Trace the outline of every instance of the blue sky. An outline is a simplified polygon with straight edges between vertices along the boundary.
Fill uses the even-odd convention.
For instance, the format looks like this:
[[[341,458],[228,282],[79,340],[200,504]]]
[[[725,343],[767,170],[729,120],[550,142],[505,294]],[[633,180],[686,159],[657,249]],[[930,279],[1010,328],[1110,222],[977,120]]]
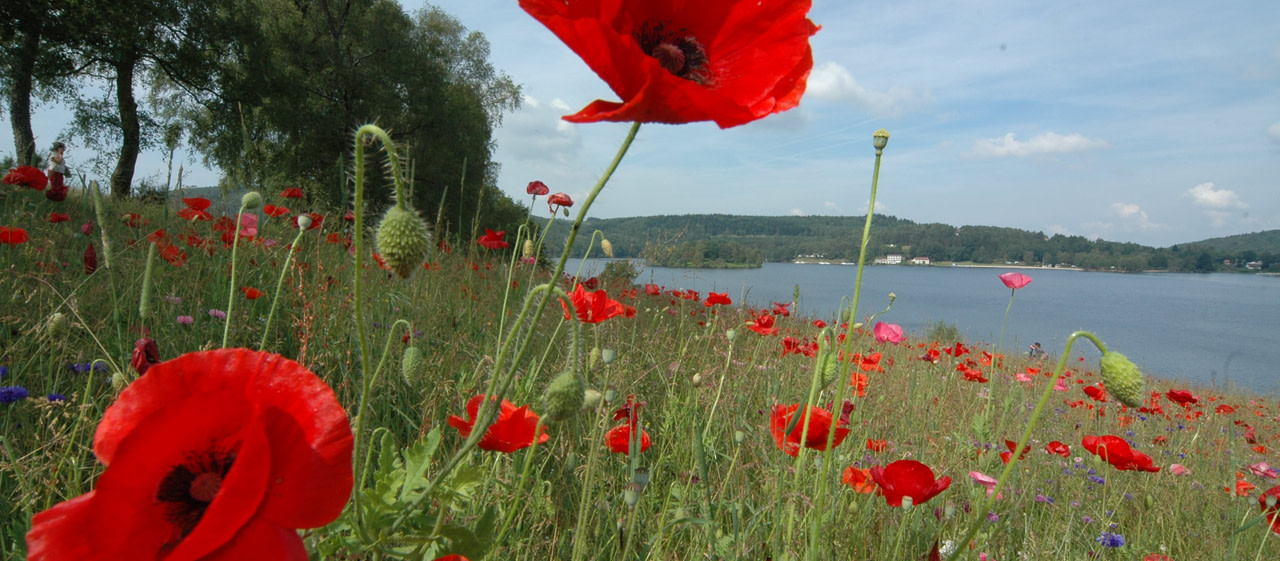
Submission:
[[[815,64],[800,108],[726,131],[712,124],[646,125],[591,214],[600,217],[702,213],[765,215],[851,215],[865,213],[873,160],[871,132],[884,127],[893,135],[883,160],[877,210],[913,221],[995,225],[1163,246],[1213,237],[1280,228],[1280,5],[1273,0],[1231,1],[1027,2],[1023,0],[866,2],[817,0],[809,17],[824,28],[812,39]],[[536,178],[580,201],[604,169],[627,130],[624,123],[571,124],[558,119],[596,99],[617,100],[607,86],[547,30],[518,8],[516,0],[441,0],[434,3],[489,39],[493,64],[523,86],[524,107],[506,116],[497,136],[502,189],[523,201],[525,184]],[[37,108],[36,130],[61,129],[53,109]],[[159,154],[143,155],[140,176],[163,170]],[[211,184],[217,180],[212,171],[198,171],[188,183]],[[4,127],[0,150],[11,150],[10,132]],[[401,0],[410,14],[423,6],[421,1]]]

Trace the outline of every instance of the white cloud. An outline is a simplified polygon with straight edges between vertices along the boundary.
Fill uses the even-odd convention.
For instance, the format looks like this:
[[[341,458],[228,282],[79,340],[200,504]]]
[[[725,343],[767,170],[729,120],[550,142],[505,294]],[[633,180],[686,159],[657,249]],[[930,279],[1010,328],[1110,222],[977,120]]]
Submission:
[[[1122,218],[1126,226],[1142,229],[1156,229],[1161,227],[1161,225],[1151,222],[1147,212],[1142,210],[1138,204],[1116,202],[1112,204],[1112,209],[1118,216]]]
[[[1050,235],[1059,235],[1070,236],[1075,234],[1071,230],[1060,224],[1052,224],[1049,228]]]
[[[1017,140],[1014,133],[1011,132],[1002,137],[976,140],[972,148],[972,155],[983,158],[1012,156],[1022,157],[1040,154],[1081,152],[1089,150],[1109,148],[1110,144],[1103,140],[1087,138],[1077,133],[1063,136],[1053,132],[1047,132],[1036,136],[1026,141]]]
[[[835,212],[837,214],[844,214],[843,210],[834,202],[830,201],[825,201],[823,205],[825,209]]]
[[[910,88],[894,85],[884,92],[872,91],[859,84],[847,69],[835,62],[827,62],[814,68],[807,81],[807,95],[826,101],[841,103],[851,103],[859,106],[878,116],[899,116],[928,102],[928,93],[919,94]]]
[[[1240,208],[1241,209],[1248,208],[1247,204],[1242,201],[1234,191],[1223,189],[1215,189],[1215,183],[1207,182],[1198,185],[1188,190],[1187,194],[1193,198],[1196,205],[1202,207],[1213,209]]]
[[[558,165],[570,165],[575,163],[578,154],[582,147],[582,140],[576,125],[563,120],[559,117],[571,111],[563,100],[555,99],[547,104],[526,95],[520,109],[504,116],[503,126],[498,132],[500,143],[505,152],[518,159]]]
[[[790,216],[806,216],[806,215],[801,209],[797,208],[793,208],[790,212]]]
[[[1280,142],[1280,122],[1278,122],[1273,124],[1266,129],[1267,134],[1271,137],[1273,141]]]

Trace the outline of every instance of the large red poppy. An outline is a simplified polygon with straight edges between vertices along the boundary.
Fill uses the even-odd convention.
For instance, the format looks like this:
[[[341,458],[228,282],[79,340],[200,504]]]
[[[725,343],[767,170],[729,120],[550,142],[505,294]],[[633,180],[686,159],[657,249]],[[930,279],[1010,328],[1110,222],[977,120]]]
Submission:
[[[816,407],[807,407],[808,411],[812,412],[811,420],[806,420],[804,413],[788,434],[786,430],[798,408],[798,404],[786,406],[776,403],[772,409],[770,430],[777,447],[789,456],[798,456],[806,422],[808,426],[808,433],[803,442],[804,447],[817,450],[826,450],[833,419],[832,414],[827,410]],[[832,447],[839,446],[851,431],[842,421],[836,429]]]
[[[543,182],[535,180],[528,184],[526,190],[528,194],[536,196],[542,195],[546,195],[550,192],[548,186]]]
[[[540,418],[526,405],[518,408],[508,401],[503,399],[498,417],[482,437],[478,444],[480,449],[510,453],[529,446],[533,443],[534,433]],[[466,404],[468,419],[453,415],[448,416],[447,422],[457,430],[462,437],[469,437],[473,429],[484,395],[475,395]],[[550,439],[544,428],[540,431],[538,443],[543,443]]]
[[[495,231],[485,227],[485,233],[477,238],[477,243],[483,247],[494,250],[507,248],[509,244],[504,238],[506,231]]]
[[[1118,436],[1110,435],[1099,436],[1085,435],[1082,440],[1082,445],[1091,453],[1095,454],[1116,468],[1123,471],[1129,470],[1134,471],[1156,472],[1160,471],[1160,467],[1153,465],[1153,458],[1143,453],[1132,449],[1126,441]]]
[[[158,365],[127,388],[106,412],[94,437],[94,452],[106,468],[94,490],[36,515],[27,537],[28,559],[268,559],[307,560],[307,553],[295,529],[320,527],[334,520],[346,505],[352,488],[352,437],[346,413],[327,384],[298,363],[274,354],[241,348],[192,353]]]
[[[1171,400],[1181,405],[1186,406],[1196,404],[1200,399],[1191,392],[1187,390],[1170,390],[1165,395]]]
[[[780,331],[775,325],[775,320],[774,316],[766,311],[761,311],[755,319],[746,323],[747,328],[762,335],[775,335]]]
[[[212,201],[203,197],[190,197],[192,198],[183,197],[182,199],[186,207],[198,211],[203,211],[208,209],[212,205]]]
[[[29,235],[24,229],[16,227],[0,226],[0,244],[6,244],[11,246],[15,246],[20,244],[25,243],[29,240]]]
[[[605,290],[587,291],[582,284],[578,284],[573,292],[569,293],[572,308],[561,299],[561,304],[564,309],[564,316],[566,320],[575,317],[582,322],[595,324],[619,315],[634,315],[628,313],[628,307],[616,300],[610,299]]]
[[[911,497],[913,506],[923,504],[949,487],[951,480],[949,476],[935,477],[933,470],[921,462],[906,459],[893,462],[884,467],[878,466],[870,468],[870,475],[880,488],[889,506],[900,507],[904,497]]]
[[[1044,446],[1047,453],[1059,455],[1063,457],[1069,457],[1070,453],[1070,447],[1064,443],[1054,440]]]
[[[801,99],[813,62],[808,38],[820,29],[807,18],[811,0],[704,0],[696,3],[683,0],[651,0],[639,3],[619,0],[588,0],[574,3],[561,0],[520,0],[521,7],[557,35],[571,49],[622,99],[622,103],[597,100],[565,120],[576,122],[602,121],[680,123],[714,120],[722,129],[740,125],[795,107]]]
[[[48,183],[48,177],[37,168],[30,166],[19,166],[9,171],[7,175],[3,178],[3,183],[14,185],[21,186],[40,191],[44,190]]]
[[[1270,528],[1273,533],[1280,534],[1280,485],[1269,489],[1261,494],[1258,499],[1260,507],[1267,517]],[[1269,497],[1273,498],[1275,502],[1270,506],[1266,505]]]

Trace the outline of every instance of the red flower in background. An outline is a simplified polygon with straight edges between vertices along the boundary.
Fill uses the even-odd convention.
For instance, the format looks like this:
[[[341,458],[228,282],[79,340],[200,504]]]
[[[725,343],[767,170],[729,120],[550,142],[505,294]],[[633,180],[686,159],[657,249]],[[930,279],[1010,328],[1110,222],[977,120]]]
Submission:
[[[1024,287],[1032,281],[1031,277],[1015,272],[1000,274],[999,278],[1006,287],[1016,290]]]
[[[98,259],[94,245],[91,242],[87,247],[83,255],[83,262],[86,276],[94,273],[98,266]]]
[[[94,435],[94,453],[106,467],[94,490],[34,516],[27,541],[29,559],[194,559],[201,558],[306,560],[306,551],[295,529],[322,527],[336,518],[347,503],[352,489],[352,436],[345,411],[327,385],[302,365],[274,354],[237,349],[191,353],[159,365],[129,386],[106,412]]]
[[[250,300],[255,300],[263,296],[264,294],[261,290],[251,287],[241,287],[240,289],[246,298]]]
[[[510,453],[532,445],[535,431],[540,418],[526,406],[517,408],[507,400],[503,400],[500,405],[500,411],[498,417],[481,438],[477,446],[484,450]],[[463,438],[469,437],[473,429],[479,409],[485,396],[477,394],[469,400],[466,406],[468,420],[451,414],[447,420],[448,424],[454,427]],[[550,439],[544,428],[540,431],[538,443],[543,443]]]
[[[291,210],[286,207],[269,204],[263,205],[263,213],[270,217],[280,217],[289,214]]]
[[[785,337],[782,342],[783,347],[782,356],[790,354],[800,354],[811,358],[816,356],[818,349],[818,345],[816,341],[807,341],[801,340],[791,337]]]
[[[1064,443],[1055,440],[1045,445],[1045,450],[1051,454],[1056,454],[1065,457],[1069,457],[1070,453],[1069,446]]]
[[[1016,442],[1006,439],[1005,444],[1008,451],[1000,453],[999,455],[1003,463],[1007,464],[1012,458],[1017,446]],[[1018,458],[1020,461],[1025,459],[1030,450],[1030,446],[1028,445],[1023,447],[1022,451]]]
[[[24,229],[15,227],[0,226],[0,244],[6,244],[11,246],[15,246],[20,244],[25,243],[29,240],[29,235]]]
[[[633,396],[628,396],[626,403],[614,413],[613,420],[627,419],[624,423],[607,431],[605,435],[606,444],[613,453],[629,454],[632,436],[638,426],[639,411],[643,404],[635,403]],[[638,445],[640,453],[648,450],[651,444],[650,436],[641,428]]]
[[[55,213],[57,212],[48,214],[48,221],[51,223],[58,223],[70,221],[70,215],[63,213]]]
[[[862,469],[850,466],[842,472],[842,482],[850,487],[856,492],[862,494],[869,494],[876,491],[878,487],[871,478],[869,469]]]
[[[7,175],[3,178],[3,182],[7,184],[29,188],[39,191],[43,191],[48,183],[48,177],[37,168],[30,166],[20,166],[9,170]]]
[[[1231,406],[1225,404],[1221,404],[1214,410],[1218,414],[1230,414],[1235,412],[1235,408]]]
[[[1116,468],[1123,471],[1136,471],[1157,472],[1161,469],[1154,465],[1151,457],[1138,451],[1133,450],[1125,440],[1119,437],[1111,435],[1097,436],[1087,435],[1082,438],[1082,445],[1091,453],[1095,454]]]
[[[882,353],[877,352],[866,355],[859,353],[855,353],[853,358],[857,363],[860,370],[867,373],[876,372],[884,373],[884,371],[880,364],[882,357]]]
[[[876,341],[894,344],[899,344],[907,339],[900,325],[880,322],[877,322],[873,327],[873,335]]]
[[[888,449],[888,440],[876,440],[868,438],[866,442],[866,449],[873,452],[882,452]]]
[[[776,403],[772,409],[770,430],[777,447],[785,453],[793,457],[798,455],[801,445],[807,448],[818,450],[826,450],[828,437],[832,429],[833,415],[825,409],[814,407],[806,408],[811,413],[811,420],[806,420],[804,413],[788,434],[786,430],[798,408],[799,404],[786,406]],[[832,447],[839,446],[852,430],[843,426],[843,422],[836,428]],[[808,425],[808,433],[802,444],[806,421]]]
[[[177,214],[182,219],[190,221],[194,220],[209,221],[213,219],[212,215],[206,211],[198,209],[195,209],[187,207],[189,208],[184,208],[178,211]]]
[[[521,7],[549,29],[580,57],[622,99],[621,103],[598,100],[565,119],[576,123],[601,121],[679,123],[714,120],[721,128],[735,127],[797,106],[813,64],[809,38],[820,29],[806,17],[812,3],[808,0],[759,2],[740,0],[716,0],[693,4],[671,0],[651,0],[647,2],[534,0],[520,0]]]
[[[727,292],[725,293],[719,293],[709,292],[708,296],[704,302],[704,306],[709,307],[716,305],[731,305],[732,301],[729,297]]]
[[[650,296],[657,296],[661,295],[662,291],[661,287],[655,284],[645,284],[644,289],[645,293]]]
[[[306,230],[315,230],[321,228],[323,223],[324,217],[321,213],[313,212],[306,215],[311,219],[311,223]],[[293,216],[291,222],[294,228],[298,228],[298,216]]]
[[[1086,395],[1095,401],[1103,402],[1107,401],[1105,389],[1100,385],[1092,385],[1084,387],[1083,390]]]
[[[483,247],[496,250],[506,248],[510,245],[504,238],[506,231],[496,231],[496,232],[486,227],[485,234],[477,238],[477,243]]]
[[[774,327],[775,321],[774,316],[766,311],[761,311],[757,317],[752,321],[747,322],[747,328],[762,335],[774,335],[778,333],[778,328]]]
[[[195,197],[189,198],[183,197],[182,199],[187,208],[199,211],[207,210],[213,203],[208,199],[203,197]]]
[[[898,460],[883,467],[877,466],[870,468],[870,473],[873,479],[880,487],[889,506],[900,507],[904,497],[910,497],[914,506],[923,504],[949,487],[951,480],[947,475],[936,479],[931,467],[914,460]]]
[[[1165,394],[1168,399],[1185,407],[1191,405],[1196,404],[1199,400],[1199,398],[1187,390],[1170,390]]]
[[[152,338],[145,337],[136,341],[134,350],[132,356],[131,365],[137,371],[140,376],[146,374],[151,367],[160,363],[157,344]]]
[[[1259,505],[1263,513],[1267,515],[1267,520],[1273,533],[1280,534],[1280,486],[1270,488],[1259,496]],[[1273,501],[1271,505],[1267,504],[1269,496]]]
[[[775,316],[790,317],[790,303],[773,302],[772,307],[772,312]]]
[[[628,315],[628,307],[618,301],[610,299],[604,290],[589,292],[582,284],[578,284],[573,292],[569,293],[572,310],[571,314],[570,305],[561,300],[565,319],[572,319],[575,315],[579,321],[595,324],[619,315]]]
[[[282,198],[290,198],[299,199],[305,197],[301,189],[297,187],[291,187],[283,190],[281,194]]]
[[[538,196],[546,195],[550,192],[548,186],[544,183],[536,180],[529,183],[526,188],[527,193],[531,195]]]
[[[557,193],[550,195],[547,200],[550,212],[554,214],[562,207],[568,208],[573,206],[574,203],[567,193],[558,192]]]
[[[149,221],[145,219],[140,215],[132,212],[121,214],[121,221],[131,228],[137,228],[142,225],[149,223]]]

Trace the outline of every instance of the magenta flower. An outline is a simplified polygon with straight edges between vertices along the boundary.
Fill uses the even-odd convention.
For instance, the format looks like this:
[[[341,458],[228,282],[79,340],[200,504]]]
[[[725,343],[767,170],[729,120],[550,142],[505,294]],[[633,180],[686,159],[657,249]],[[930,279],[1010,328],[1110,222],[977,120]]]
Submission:
[[[897,344],[905,340],[906,338],[900,325],[880,322],[877,322],[873,328],[873,334],[876,341]]]
[[[1015,290],[1023,288],[1032,281],[1031,277],[1015,272],[1000,274],[999,277],[1005,286]]]
[[[210,316],[216,319],[226,319],[226,312],[220,310],[214,309],[209,309],[208,312]]]
[[[176,319],[177,323],[185,325],[190,325],[194,323],[194,319],[192,316],[184,315],[179,315]]]
[[[988,497],[995,492],[995,489],[998,483],[998,480],[982,473],[977,471],[972,471],[968,474],[974,481],[976,483],[986,488]],[[1002,499],[1003,497],[1002,493],[997,496],[997,500]]]

